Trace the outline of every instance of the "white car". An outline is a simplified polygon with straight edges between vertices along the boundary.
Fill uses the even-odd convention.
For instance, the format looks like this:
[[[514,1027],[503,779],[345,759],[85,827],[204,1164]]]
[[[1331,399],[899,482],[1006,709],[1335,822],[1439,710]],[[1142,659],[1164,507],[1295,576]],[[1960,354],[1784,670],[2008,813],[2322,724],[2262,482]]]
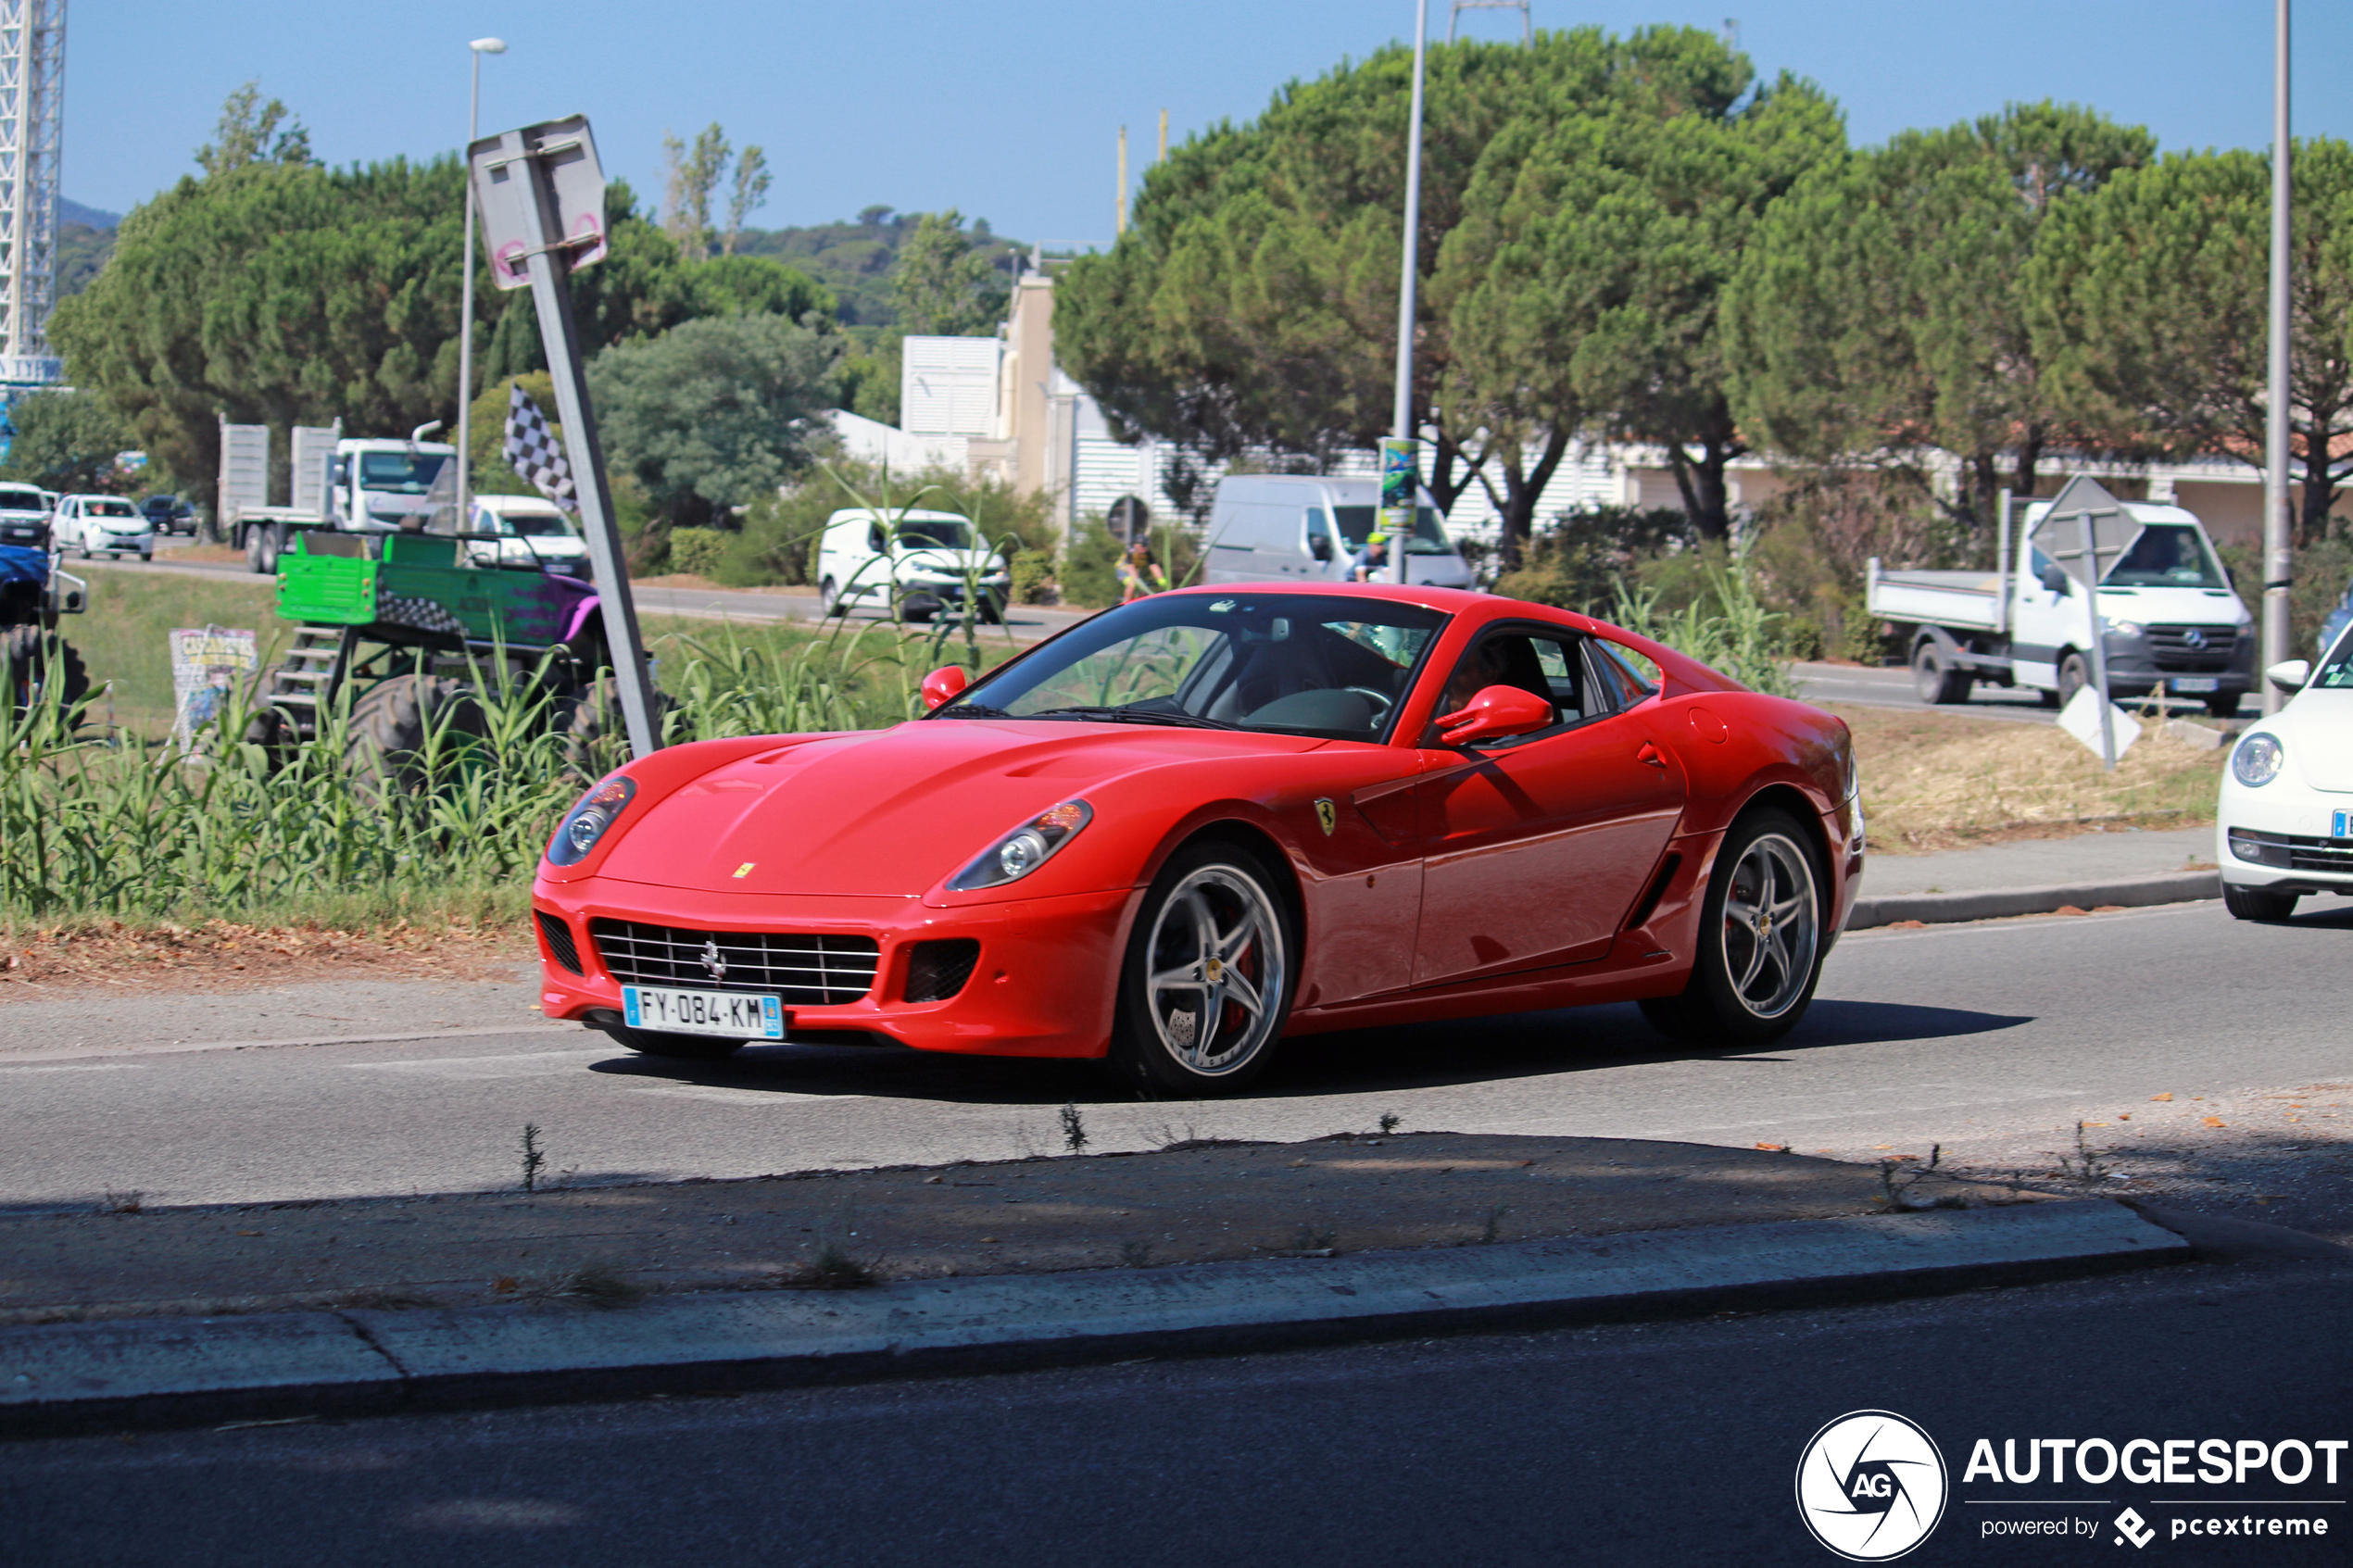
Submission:
[[[815,570],[823,614],[832,616],[862,602],[887,609],[895,602],[906,620],[919,622],[963,603],[969,574],[980,591],[980,619],[992,624],[1001,618],[1010,579],[1003,558],[984,541],[975,542],[974,524],[959,513],[916,510],[895,514],[895,532],[872,511],[848,508],[832,513],[820,545]]]
[[[2218,806],[2217,852],[2227,909],[2239,919],[2274,921],[2289,918],[2300,896],[2321,893],[2353,894],[2353,629],[2340,634],[2316,671],[2308,660],[2290,660],[2270,667],[2265,678],[2295,695],[2280,711],[2256,722],[2234,746],[2221,784]]]
[[[585,578],[591,573],[586,546],[572,519],[552,502],[539,495],[474,495],[467,549],[476,562],[526,567],[537,565],[550,571]]]
[[[0,484],[0,544],[30,548],[46,548],[51,536],[51,509],[44,493],[36,487],[21,484]]]
[[[60,496],[56,516],[56,538],[59,550],[75,549],[85,558],[101,554],[116,557],[135,554],[143,560],[151,560],[155,546],[152,525],[132,502],[120,496],[75,494]]]

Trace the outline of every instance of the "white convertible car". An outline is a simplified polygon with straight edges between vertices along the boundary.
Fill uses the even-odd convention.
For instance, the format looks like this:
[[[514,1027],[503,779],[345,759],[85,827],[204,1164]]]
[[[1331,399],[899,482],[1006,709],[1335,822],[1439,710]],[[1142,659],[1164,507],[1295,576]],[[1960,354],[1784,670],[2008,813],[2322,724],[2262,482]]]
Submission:
[[[2227,909],[2239,919],[2274,921],[2289,918],[2301,896],[2319,893],[2353,894],[2353,628],[2336,637],[2317,669],[2303,659],[2271,666],[2265,678],[2296,694],[2281,710],[2252,726],[2233,749],[2218,801],[2217,853]]]

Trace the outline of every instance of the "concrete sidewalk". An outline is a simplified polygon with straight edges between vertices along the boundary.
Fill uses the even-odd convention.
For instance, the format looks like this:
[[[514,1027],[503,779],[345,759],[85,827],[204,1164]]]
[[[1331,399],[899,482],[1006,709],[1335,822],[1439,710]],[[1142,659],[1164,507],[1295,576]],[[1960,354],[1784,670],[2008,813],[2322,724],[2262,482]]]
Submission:
[[[1854,929],[1915,920],[1931,923],[2048,912],[2066,907],[2134,906],[2220,897],[2220,879],[2214,869],[2215,828],[2208,826],[2162,831],[2115,829],[1922,855],[1867,857],[1863,886],[1847,928]]]

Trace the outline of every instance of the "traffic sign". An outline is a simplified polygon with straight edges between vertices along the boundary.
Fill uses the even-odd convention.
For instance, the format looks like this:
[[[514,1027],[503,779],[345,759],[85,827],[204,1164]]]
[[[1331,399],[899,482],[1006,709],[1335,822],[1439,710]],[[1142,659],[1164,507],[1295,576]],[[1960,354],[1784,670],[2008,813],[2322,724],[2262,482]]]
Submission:
[[[604,210],[605,182],[586,117],[577,115],[478,140],[470,146],[471,176],[474,182],[494,282],[503,291],[531,286],[528,259],[542,232],[551,234],[545,249],[566,257],[568,272],[592,264],[607,255]],[[525,177],[526,163],[536,164],[540,179]],[[543,210],[535,218],[526,204],[539,202]]]

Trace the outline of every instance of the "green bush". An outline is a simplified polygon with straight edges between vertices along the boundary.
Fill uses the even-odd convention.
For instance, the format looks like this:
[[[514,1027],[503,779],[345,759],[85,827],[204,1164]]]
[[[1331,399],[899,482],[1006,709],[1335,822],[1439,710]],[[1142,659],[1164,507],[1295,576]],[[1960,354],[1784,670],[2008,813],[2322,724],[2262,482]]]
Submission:
[[[706,528],[680,528],[670,533],[670,570],[674,572],[709,577],[715,575],[729,553],[734,536],[726,531]]]
[[[1091,515],[1081,521],[1060,568],[1060,583],[1064,603],[1096,609],[1118,603],[1122,590],[1117,579],[1117,567],[1123,552],[1121,545],[1100,515]]]
[[[1026,605],[1054,603],[1057,596],[1055,580],[1055,557],[1050,549],[1025,549],[1015,553],[1011,563],[1009,590],[1013,602]]]
[[[1696,538],[1683,512],[1672,509],[1596,506],[1561,516],[1525,547],[1520,567],[1496,579],[1495,593],[1583,613],[1604,614],[1614,602],[1617,583],[1649,565],[1688,549]],[[1676,596],[1679,604],[1689,597],[1688,593]]]
[[[2349,577],[2353,577],[2353,542],[2342,535],[2322,539],[2296,555],[2293,565],[2294,583],[2290,595],[2290,658],[2312,658],[2322,625],[2346,594]],[[2232,574],[2239,594],[2259,626],[2262,614],[2262,549],[2258,544],[2217,547],[2219,556]]]

